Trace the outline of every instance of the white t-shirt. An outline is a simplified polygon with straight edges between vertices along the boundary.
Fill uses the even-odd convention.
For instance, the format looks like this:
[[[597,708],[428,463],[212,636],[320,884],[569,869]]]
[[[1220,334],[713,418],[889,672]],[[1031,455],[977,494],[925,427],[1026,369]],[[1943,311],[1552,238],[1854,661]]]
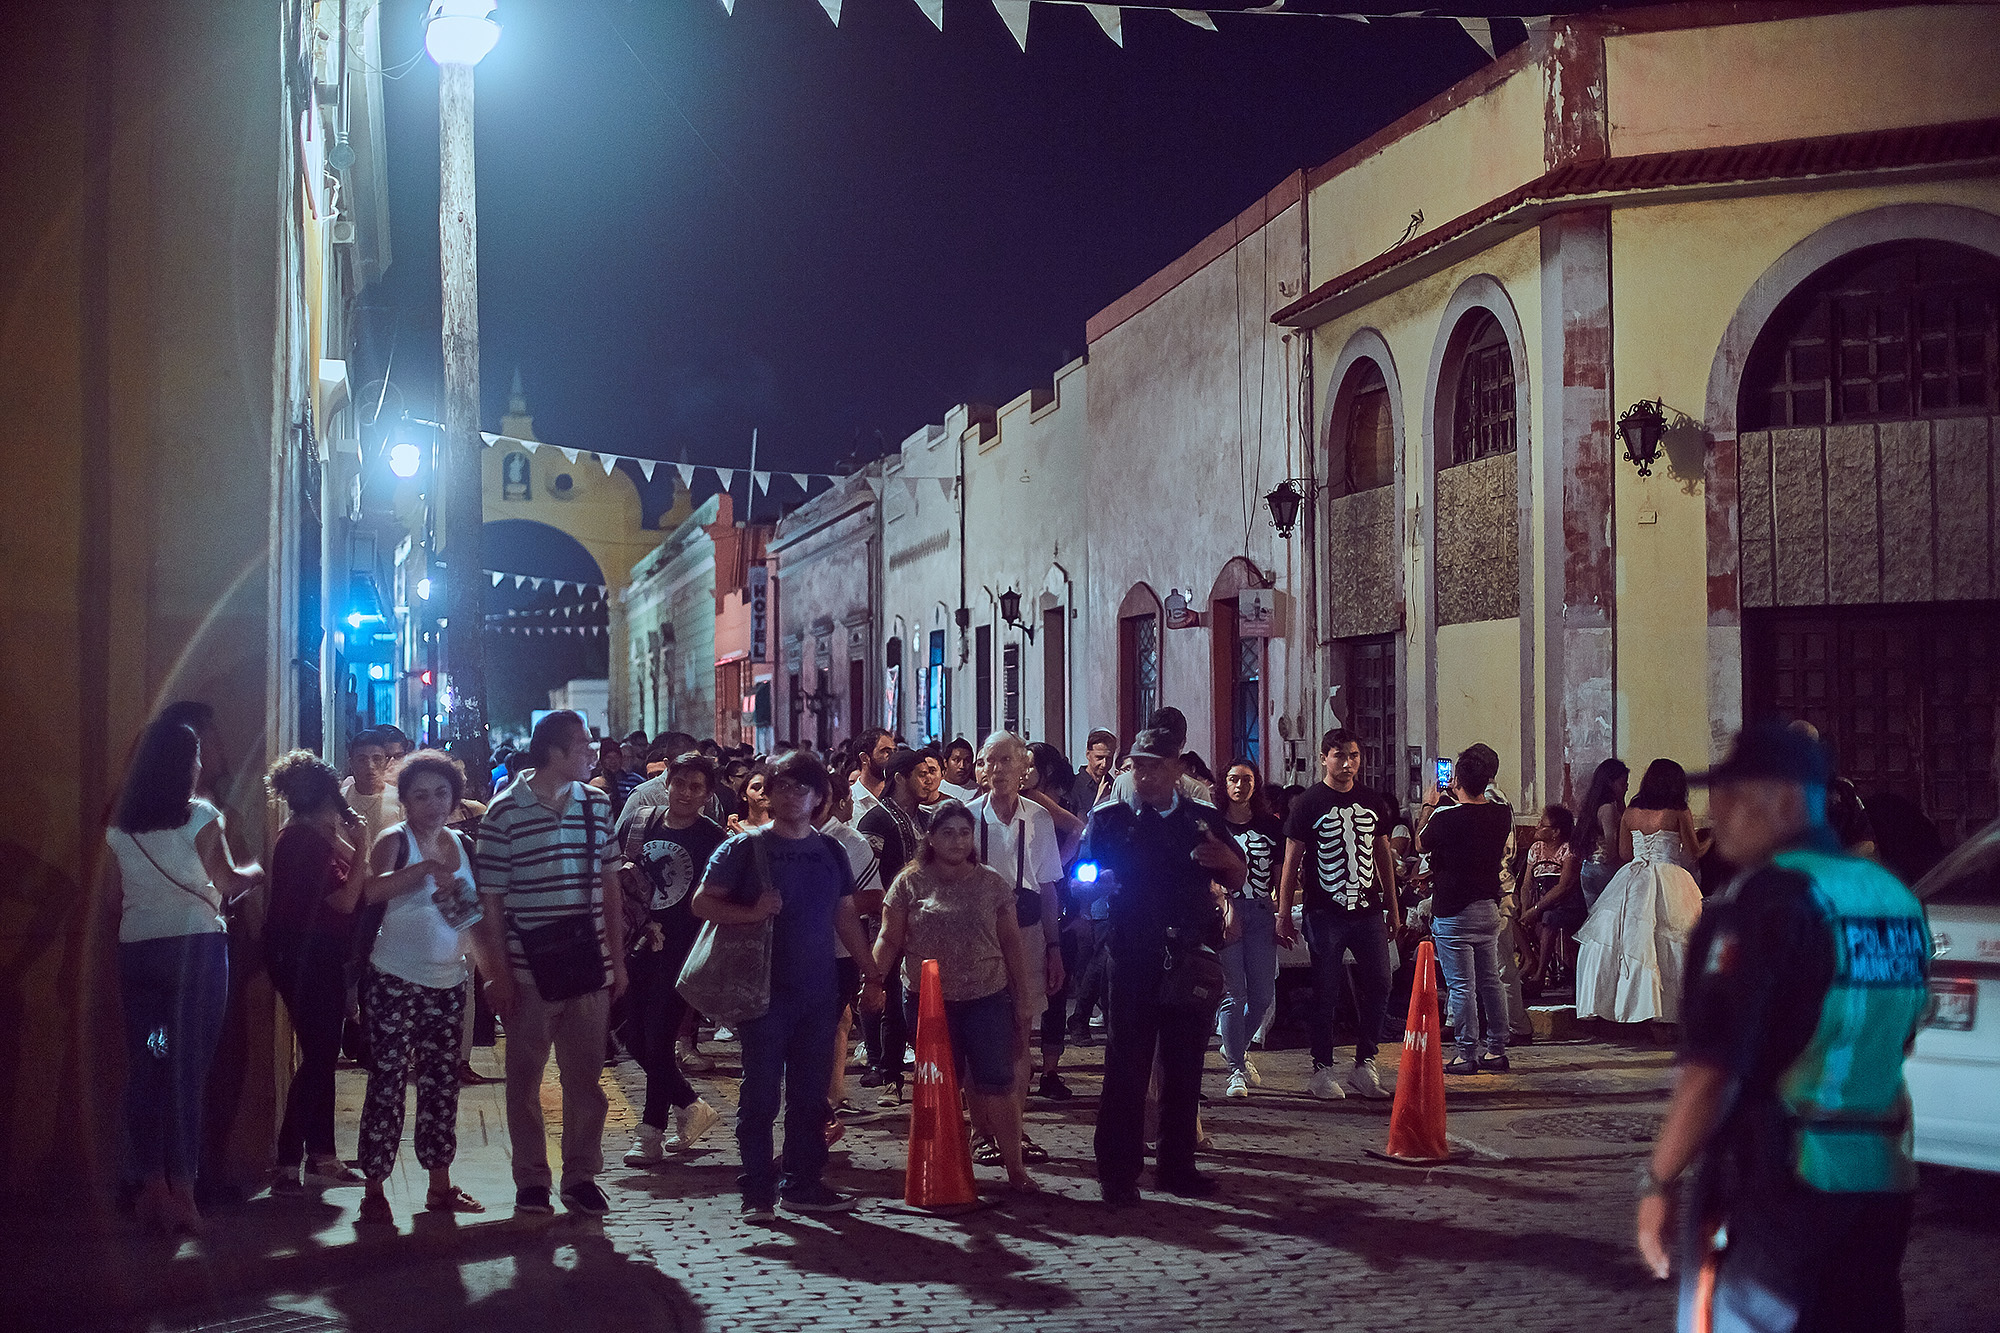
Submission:
[[[850,825],[831,819],[821,826],[821,831],[838,843],[847,854],[857,893],[874,891],[881,888],[879,858],[869,838]],[[850,958],[851,954],[836,932],[835,939],[835,958]]]
[[[365,832],[364,847],[371,852],[376,840],[391,827],[401,822],[403,818],[398,791],[394,783],[386,783],[380,792],[370,795],[355,791],[353,778],[343,779],[342,789],[344,797],[363,823]]]
[[[388,899],[381,926],[369,958],[375,968],[410,983],[438,989],[451,989],[464,984],[466,973],[462,935],[448,924],[432,897],[437,885],[434,877],[427,876],[420,888]],[[460,865],[452,877],[464,892],[477,894],[468,849],[459,842]],[[410,861],[422,859],[408,827],[400,825],[384,832],[405,838]]]
[[[990,794],[968,802],[968,809],[984,826],[975,832],[982,860],[1013,886],[1017,867],[1016,838],[1025,834],[1026,848],[1020,863],[1022,889],[1036,889],[1042,884],[1062,881],[1064,874],[1058,839],[1052,816],[1037,803],[1019,797],[1012,822],[1003,822],[993,810]]]
[[[115,828],[106,831],[106,842],[115,855],[120,872],[122,899],[119,939],[121,944],[226,931],[222,913],[223,895],[215,888],[196,848],[196,835],[221,818],[219,809],[204,799],[193,799],[187,820],[179,827],[134,834]]]

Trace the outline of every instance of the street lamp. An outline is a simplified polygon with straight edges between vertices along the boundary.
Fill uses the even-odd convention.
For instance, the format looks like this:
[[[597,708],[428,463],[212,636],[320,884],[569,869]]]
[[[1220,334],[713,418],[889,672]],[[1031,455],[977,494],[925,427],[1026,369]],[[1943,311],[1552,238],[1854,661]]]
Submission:
[[[1269,510],[1273,524],[1281,538],[1289,538],[1295,527],[1304,494],[1295,487],[1292,479],[1286,479],[1263,498]]]
[[[493,0],[433,0],[426,13],[424,44],[439,68],[442,333],[444,372],[444,464],[433,482],[442,489],[443,545],[450,551],[445,570],[445,670],[450,683],[449,748],[472,774],[490,770],[481,633],[484,622],[482,598],[483,459],[478,415],[479,375],[473,115],[474,65],[492,49],[500,34]]]
[[[1001,617],[1004,623],[1024,633],[1030,642],[1034,642],[1035,632],[1034,627],[1023,621],[1020,615],[1021,594],[1016,590],[1011,589],[1000,594],[998,601]]]
[[[393,445],[389,451],[389,463],[392,473],[399,478],[407,480],[415,477],[421,465],[422,452],[417,445],[406,441]]]

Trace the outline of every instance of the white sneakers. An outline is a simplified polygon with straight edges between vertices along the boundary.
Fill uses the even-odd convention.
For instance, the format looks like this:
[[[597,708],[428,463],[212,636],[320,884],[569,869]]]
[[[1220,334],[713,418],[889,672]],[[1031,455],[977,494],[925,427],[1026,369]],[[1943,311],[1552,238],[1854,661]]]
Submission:
[[[1244,1071],[1248,1084],[1252,1087],[1261,1087],[1263,1083],[1261,1075],[1246,1052],[1244,1059]]]
[[[697,1099],[693,1104],[674,1110],[674,1128],[670,1137],[660,1129],[641,1123],[637,1130],[631,1147],[623,1157],[623,1164],[634,1167],[655,1166],[665,1160],[667,1153],[685,1151],[693,1147],[721,1118],[721,1114],[703,1100]]]
[[[635,1167],[656,1165],[664,1159],[662,1130],[642,1123],[638,1128],[631,1147],[622,1158],[625,1165]]]
[[[722,1118],[720,1113],[699,1097],[695,1102],[685,1107],[677,1108],[674,1113],[675,1129],[673,1137],[664,1145],[673,1151],[685,1151],[691,1148]]]
[[[1392,1094],[1382,1086],[1374,1057],[1368,1057],[1357,1062],[1346,1077],[1346,1088],[1356,1095],[1368,1099],[1386,1099]]]
[[[1247,1098],[1249,1094],[1249,1082],[1243,1071],[1232,1071],[1229,1076],[1224,1095],[1228,1098]]]
[[[1316,1098],[1326,1100],[1344,1099],[1346,1094],[1334,1069],[1329,1066],[1317,1066],[1314,1071],[1308,1086],[1309,1093]]]

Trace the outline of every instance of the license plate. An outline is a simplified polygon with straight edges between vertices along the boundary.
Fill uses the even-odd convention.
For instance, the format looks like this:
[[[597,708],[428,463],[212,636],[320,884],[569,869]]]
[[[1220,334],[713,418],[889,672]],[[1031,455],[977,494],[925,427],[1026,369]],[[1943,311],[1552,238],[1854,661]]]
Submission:
[[[1974,1026],[1977,997],[1977,983],[1971,980],[1949,979],[1933,979],[1930,988],[1933,1009],[1926,1026],[1936,1029],[1954,1031],[1970,1031]]]

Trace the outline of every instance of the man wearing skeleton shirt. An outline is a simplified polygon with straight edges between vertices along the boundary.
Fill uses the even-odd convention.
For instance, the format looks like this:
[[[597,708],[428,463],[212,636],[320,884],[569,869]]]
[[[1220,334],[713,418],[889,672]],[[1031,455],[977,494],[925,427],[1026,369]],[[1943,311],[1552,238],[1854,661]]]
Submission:
[[[1390,981],[1388,942],[1397,913],[1394,857],[1387,840],[1400,821],[1393,799],[1359,784],[1362,755],[1359,737],[1343,727],[1326,732],[1321,748],[1323,779],[1293,800],[1284,825],[1285,845],[1277,914],[1277,937],[1281,947],[1292,948],[1298,936],[1291,908],[1302,899],[1304,935],[1311,954],[1313,1003],[1308,1020],[1314,1071],[1308,1089],[1315,1097],[1332,1100],[1352,1094],[1370,1098],[1388,1097],[1376,1069],[1375,1056],[1386,1010]],[[1333,1024],[1336,995],[1344,980],[1343,954],[1354,956],[1355,1063],[1343,1080],[1333,1066]]]

